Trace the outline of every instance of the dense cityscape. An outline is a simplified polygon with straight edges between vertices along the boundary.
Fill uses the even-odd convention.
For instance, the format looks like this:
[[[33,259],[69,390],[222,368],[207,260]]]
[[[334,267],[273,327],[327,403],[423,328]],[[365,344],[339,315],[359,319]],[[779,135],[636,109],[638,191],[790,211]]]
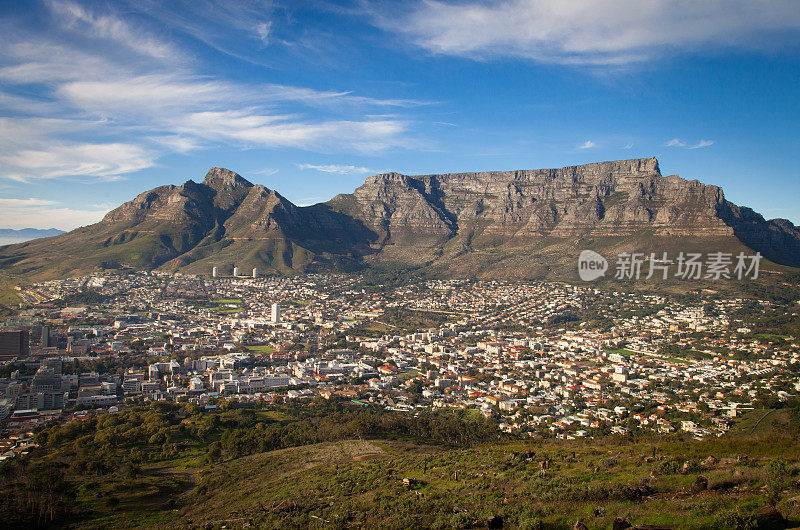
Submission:
[[[755,331],[754,316],[770,313],[774,304],[768,301],[628,293],[555,283],[522,283],[501,281],[421,280],[390,288],[365,281],[361,276],[320,275],[260,278],[256,277],[205,277],[154,272],[97,275],[38,283],[21,288],[22,308],[3,322],[3,377],[0,381],[0,416],[6,428],[3,460],[28,451],[35,427],[91,414],[113,414],[129,404],[156,401],[198,404],[210,409],[222,402],[268,405],[333,397],[387,410],[470,409],[497,421],[502,431],[525,437],[577,438],[651,431],[658,434],[684,432],[696,439],[722,435],[747,411],[791,398],[800,390],[800,345],[796,339],[785,340]]]

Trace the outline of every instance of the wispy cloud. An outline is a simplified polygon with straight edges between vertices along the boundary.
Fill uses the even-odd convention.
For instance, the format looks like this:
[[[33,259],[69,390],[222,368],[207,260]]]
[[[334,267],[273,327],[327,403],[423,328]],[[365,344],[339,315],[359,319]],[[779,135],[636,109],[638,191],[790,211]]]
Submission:
[[[701,2],[665,0],[562,0],[555,2],[548,0],[470,0],[463,2],[432,0],[417,0],[398,9],[373,8],[370,13],[376,25],[407,35],[413,43],[434,53],[464,56],[479,59],[498,56],[516,56],[549,63],[595,65],[622,65],[648,60],[659,55],[681,51],[706,51],[715,47],[758,48],[765,46],[766,37],[796,35],[800,26],[800,11],[795,0],[708,0]]]
[[[715,142],[712,140],[701,139],[698,143],[694,145],[689,147],[689,149],[695,149],[707,147],[713,145]]]
[[[269,176],[277,174],[280,170],[276,168],[264,168],[266,169],[256,170],[252,170],[247,172],[248,175],[262,175]]]
[[[578,146],[578,149],[588,149],[596,147],[596,143],[590,140],[587,140],[582,144]]]
[[[269,38],[271,30],[272,21],[267,21],[255,24],[255,31],[258,37],[261,41],[264,46],[269,45]]]
[[[47,118],[0,118],[0,177],[23,182],[34,180],[67,177],[78,177],[99,180],[118,180],[122,175],[153,166],[159,152],[133,143],[121,142],[101,143],[69,139],[86,134],[98,126],[98,122],[91,120]]]
[[[716,141],[704,139],[699,140],[697,144],[690,145],[685,141],[678,138],[674,138],[665,143],[666,146],[671,147],[679,147],[689,149],[697,149],[707,147],[713,145]]]
[[[296,165],[302,170],[310,169],[326,173],[346,175],[356,174],[357,175],[362,175],[376,172],[371,169],[352,165],[318,165],[303,163]]]
[[[81,34],[99,39],[106,40],[135,52],[153,59],[173,61],[185,57],[182,53],[169,43],[150,35],[147,31],[140,27],[134,27],[128,22],[119,17],[107,13],[97,14],[74,2],[50,0],[46,3],[54,15],[61,18],[63,25]]]
[[[118,180],[121,175],[153,166],[155,156],[139,146],[125,143],[107,143],[103,144],[83,143],[52,146],[40,149],[24,149],[9,155],[0,155],[0,159],[6,167],[12,168],[6,176],[15,180],[27,180],[31,178],[42,178],[46,179],[70,176],[95,177],[101,180]]]
[[[274,30],[273,23],[274,2],[270,0],[230,0],[223,2],[217,2],[205,0],[176,0],[169,2],[153,0],[121,0],[129,10],[148,16],[158,21],[160,25],[186,34],[219,52],[249,62],[255,62],[247,51],[256,41],[260,47],[269,45]]]
[[[193,112],[175,118],[173,128],[181,134],[192,135],[216,142],[229,142],[239,145],[255,147],[289,147],[326,152],[344,149],[368,154],[406,145],[402,135],[408,128],[405,122],[389,119],[366,119],[362,121],[305,121],[293,116],[287,116],[260,114],[237,110],[223,111]]]
[[[0,199],[0,226],[13,229],[32,228],[46,229],[55,227],[64,230],[69,230],[97,222],[108,212],[110,208],[104,207],[93,207],[93,209],[75,209],[62,206],[58,207],[59,202],[34,198],[27,199]]]
[[[46,36],[26,37],[23,30],[0,33],[0,80],[8,87],[21,87],[40,96],[36,100],[19,96],[0,87],[0,107],[11,108],[19,116],[0,118],[0,161],[0,177],[19,180],[77,177],[110,180],[154,165],[160,156],[172,152],[187,153],[204,147],[229,146],[236,148],[294,148],[319,152],[348,151],[368,154],[414,144],[409,138],[410,121],[383,113],[387,107],[400,109],[429,104],[415,100],[370,98],[349,91],[321,90],[274,83],[260,84],[244,83],[203,75],[201,66],[172,42],[124,19],[111,8],[88,7],[78,2],[45,1],[56,29]],[[263,42],[272,30],[270,16],[255,17],[269,3],[227,3],[222,8],[201,1],[196,8],[209,16],[219,16],[222,24],[240,29]],[[142,2],[143,12],[160,12],[156,3]],[[171,12],[177,24],[184,18]]]
[[[633,143],[626,143],[622,148],[622,149],[627,150],[631,149],[633,147]]]
[[[0,198],[0,206],[7,208],[15,208],[37,206],[48,206],[58,204],[56,201],[47,200],[35,198],[19,199]]]

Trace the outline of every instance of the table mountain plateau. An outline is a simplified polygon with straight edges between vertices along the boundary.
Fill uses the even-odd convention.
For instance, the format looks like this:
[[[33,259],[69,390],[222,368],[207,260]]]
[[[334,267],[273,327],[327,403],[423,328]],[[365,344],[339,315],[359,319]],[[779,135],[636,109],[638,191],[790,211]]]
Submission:
[[[357,269],[376,265],[413,266],[446,276],[574,279],[577,254],[587,247],[610,257],[624,251],[646,252],[759,252],[774,264],[800,267],[800,230],[785,219],[765,220],[760,214],[727,201],[720,187],[661,174],[657,160],[652,158],[597,163],[553,169],[410,176],[393,173],[372,176],[351,194],[339,195],[327,202],[298,208],[274,190],[252,184],[231,170],[212,168],[201,183],[162,186],[146,192],[108,213],[101,222],[58,236],[0,247],[0,269],[34,279],[55,278],[106,269],[153,269],[208,274],[215,265],[228,274],[235,264],[244,272],[255,266],[261,271],[283,273]]]

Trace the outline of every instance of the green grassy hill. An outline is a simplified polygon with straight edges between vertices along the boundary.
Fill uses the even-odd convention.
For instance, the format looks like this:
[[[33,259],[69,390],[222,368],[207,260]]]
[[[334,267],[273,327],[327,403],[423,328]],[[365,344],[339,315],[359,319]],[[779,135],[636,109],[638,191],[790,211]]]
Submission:
[[[0,316],[4,316],[9,313],[10,309],[17,307],[22,300],[18,295],[15,287],[21,283],[15,278],[0,271]]]
[[[668,525],[680,528],[727,528],[731,521],[756,521],[756,511],[767,504],[765,488],[776,453],[795,456],[789,463],[792,472],[797,473],[796,445],[785,440],[776,446],[760,440],[682,444],[549,442],[490,444],[462,450],[407,442],[352,440],[260,454],[217,465],[201,479],[189,505],[182,510],[186,521],[202,525],[213,519],[228,525],[247,520],[264,527],[466,528],[483,526],[492,517],[501,515],[507,528],[571,528],[578,519],[591,528],[609,528],[619,516],[635,524]],[[701,475],[708,480],[708,490],[691,494],[691,485]],[[800,511],[786,503],[778,506],[800,524]],[[712,455],[722,461],[706,465],[698,463]],[[680,471],[687,460],[690,464],[687,474]],[[542,471],[542,462],[550,460],[549,469]]]
[[[738,434],[700,442],[671,438],[576,440],[522,440],[500,436],[491,423],[467,414],[442,413],[411,417],[406,415],[325,403],[299,408],[285,406],[278,410],[206,410],[155,404],[48,428],[35,437],[41,446],[26,457],[0,466],[0,514],[11,526],[111,527],[272,528],[485,528],[491,518],[502,518],[504,528],[571,528],[579,520],[590,529],[611,528],[617,517],[636,525],[665,525],[676,528],[788,528],[800,525],[800,448],[796,421],[787,415],[789,431],[762,430],[758,435]],[[765,509],[772,503],[788,522],[770,526]]]

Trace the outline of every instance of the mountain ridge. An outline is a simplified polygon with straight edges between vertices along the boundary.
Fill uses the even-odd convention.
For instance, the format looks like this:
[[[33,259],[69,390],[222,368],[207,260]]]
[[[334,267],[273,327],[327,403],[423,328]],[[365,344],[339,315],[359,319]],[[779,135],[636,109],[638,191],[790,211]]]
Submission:
[[[0,269],[34,278],[46,278],[104,269],[158,269],[207,274],[214,265],[226,271],[234,267],[280,273],[356,269],[379,265],[423,266],[436,275],[510,277],[565,277],[574,273],[575,258],[582,247],[606,252],[714,249],[759,252],[775,264],[800,267],[800,230],[786,219],[767,220],[751,209],[726,201],[722,188],[673,175],[663,176],[655,157],[603,162],[551,169],[459,173],[411,176],[395,173],[373,175],[352,192],[312,206],[297,206],[279,193],[225,168],[211,167],[203,181],[161,186],[144,192],[108,213],[101,222],[47,240],[0,247]]]
[[[0,229],[0,245],[4,245],[24,242],[34,239],[46,237],[50,237],[63,234],[65,231],[54,228],[44,229],[38,229],[28,227],[30,228],[12,229]]]

